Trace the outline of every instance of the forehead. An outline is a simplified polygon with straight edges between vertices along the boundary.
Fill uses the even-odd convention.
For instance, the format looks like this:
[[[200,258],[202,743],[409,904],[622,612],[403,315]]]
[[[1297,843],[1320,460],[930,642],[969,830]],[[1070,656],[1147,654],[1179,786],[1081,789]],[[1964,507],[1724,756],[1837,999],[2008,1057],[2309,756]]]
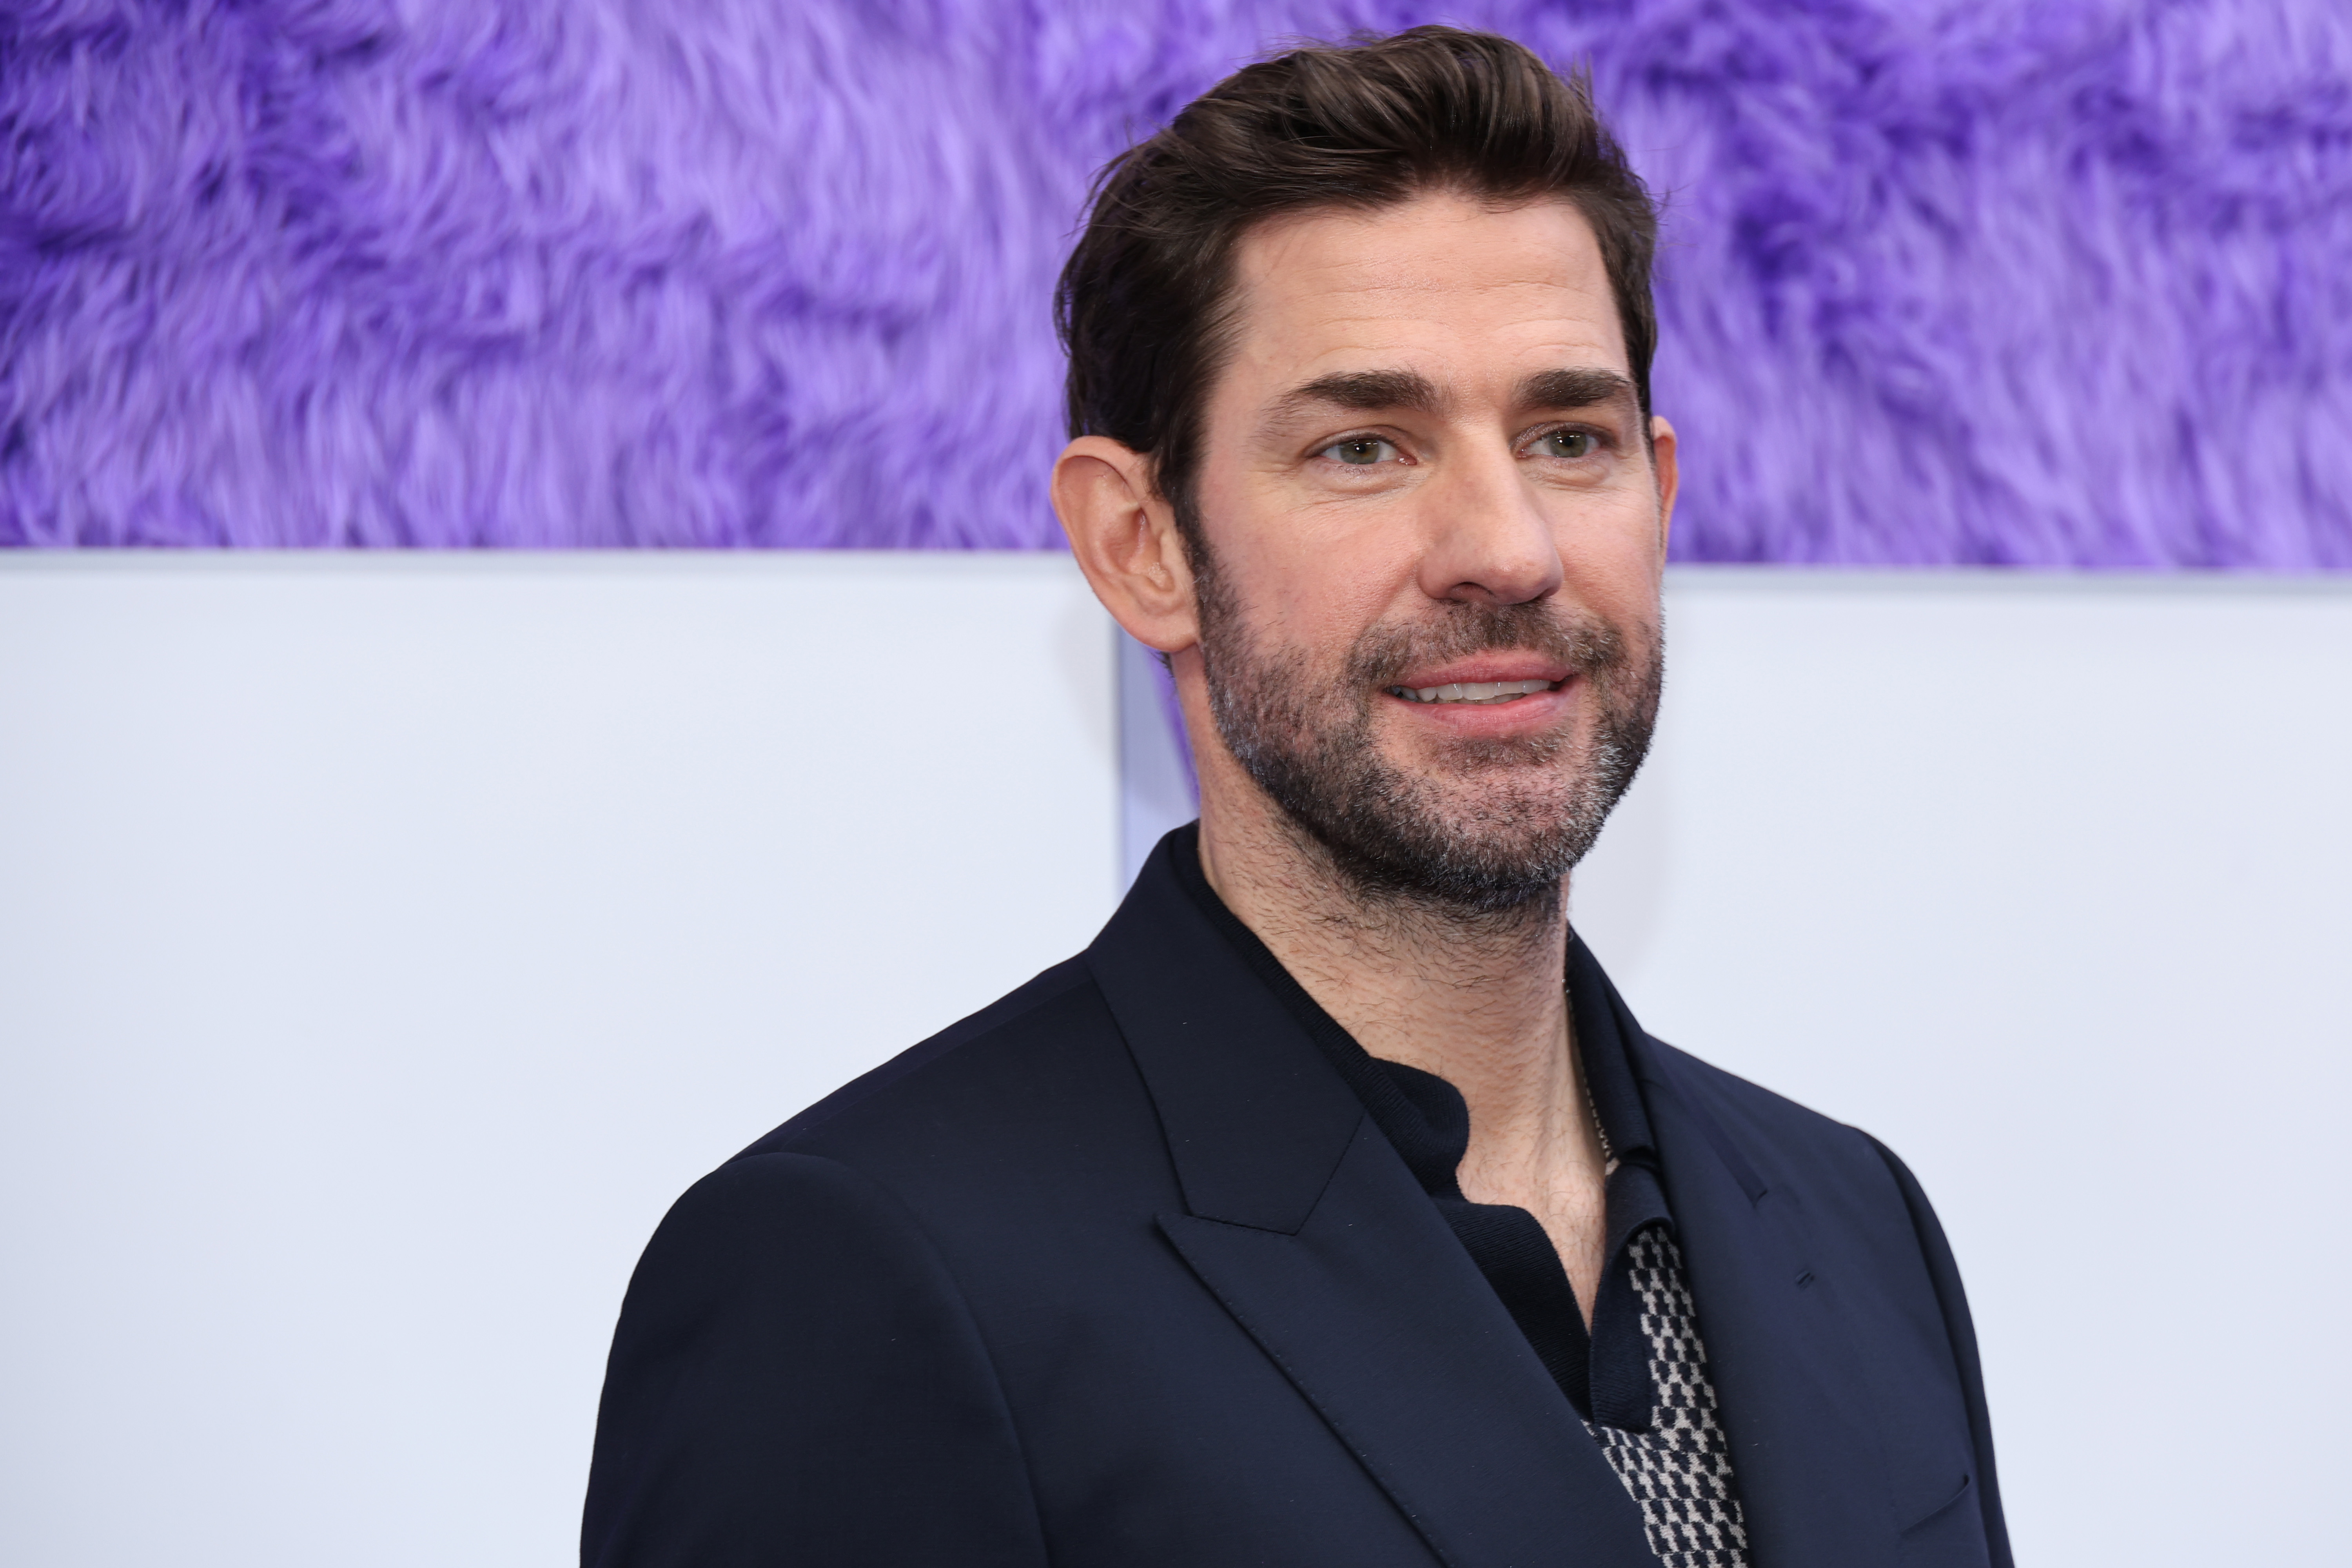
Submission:
[[[1246,397],[1321,374],[1364,368],[1412,366],[1456,396],[1517,384],[1528,372],[1566,365],[1596,365],[1628,372],[1622,332],[1597,243],[1588,220],[1566,199],[1547,199],[1499,209],[1454,193],[1430,193],[1375,212],[1317,211],[1271,220],[1246,234],[1236,247],[1230,357],[1219,394]]]

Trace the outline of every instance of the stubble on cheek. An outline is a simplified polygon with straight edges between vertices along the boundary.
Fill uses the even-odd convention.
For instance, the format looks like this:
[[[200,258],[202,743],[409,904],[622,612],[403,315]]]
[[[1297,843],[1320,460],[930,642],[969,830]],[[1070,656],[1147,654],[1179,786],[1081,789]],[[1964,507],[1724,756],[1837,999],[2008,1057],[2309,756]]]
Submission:
[[[1656,628],[1643,625],[1631,637],[1595,616],[1565,619],[1548,605],[1451,605],[1431,620],[1373,627],[1359,637],[1335,670],[1319,673],[1303,648],[1265,647],[1214,583],[1203,596],[1202,650],[1213,717],[1230,751],[1291,821],[1329,851],[1339,869],[1362,890],[1486,911],[1511,908],[1546,895],[1586,851],[1646,752],[1662,663]],[[1378,716],[1387,690],[1415,668],[1492,651],[1528,651],[1549,657],[1574,671],[1584,689],[1557,729],[1533,736],[1439,741],[1423,755],[1399,755]]]

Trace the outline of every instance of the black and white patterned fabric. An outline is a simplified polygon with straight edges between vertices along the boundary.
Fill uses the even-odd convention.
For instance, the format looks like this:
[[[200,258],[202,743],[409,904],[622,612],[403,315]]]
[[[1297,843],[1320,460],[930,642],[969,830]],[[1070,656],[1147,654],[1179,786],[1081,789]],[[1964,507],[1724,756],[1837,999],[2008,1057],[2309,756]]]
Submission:
[[[1666,1229],[1652,1226],[1629,1242],[1632,1278],[1641,1306],[1655,1400],[1649,1431],[1633,1432],[1587,1423],[1616,1472],[1643,1511],[1650,1545],[1664,1568],[1748,1568],[1749,1559],[1741,1508],[1733,1488],[1727,1442],[1720,1426],[1716,1398],[1678,1247]]]

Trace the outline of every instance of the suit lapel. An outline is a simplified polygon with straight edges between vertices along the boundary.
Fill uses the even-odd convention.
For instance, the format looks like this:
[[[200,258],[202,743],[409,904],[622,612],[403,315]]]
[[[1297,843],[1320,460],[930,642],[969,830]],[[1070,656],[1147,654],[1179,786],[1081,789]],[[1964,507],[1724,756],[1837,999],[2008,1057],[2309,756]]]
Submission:
[[[1500,1303],[1375,1126],[1362,1121],[1326,1194],[1296,1236],[1190,1215],[1163,1215],[1160,1226],[1196,1273],[1328,1423],[1444,1563],[1458,1568],[1580,1564],[1654,1568],[1637,1509]]]
[[[1179,885],[1164,842],[1087,958],[1159,1110],[1188,1211],[1160,1218],[1170,1242],[1451,1568],[1533,1568],[1538,1564],[1654,1568],[1637,1509],[1484,1279],[1345,1083]]]
[[[1852,1334],[1837,1315],[1833,1289],[1815,1277],[1799,1217],[1682,1080],[1665,1049],[1639,1031],[1618,1005],[1650,1115],[1744,1510],[1755,1568],[1859,1568],[1892,1561],[1898,1550],[1885,1483],[1885,1462]]]

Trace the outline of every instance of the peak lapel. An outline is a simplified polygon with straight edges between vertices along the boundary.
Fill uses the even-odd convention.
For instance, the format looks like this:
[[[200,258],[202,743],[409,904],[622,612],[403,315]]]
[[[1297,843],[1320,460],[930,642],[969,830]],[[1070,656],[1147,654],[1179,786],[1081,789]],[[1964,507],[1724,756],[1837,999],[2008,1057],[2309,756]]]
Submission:
[[[1165,839],[1148,860],[1135,886],[1086,956],[1153,1097],[1191,1214],[1285,1234],[1296,1232],[1307,1219],[1364,1115],[1355,1097],[1181,886]]]
[[[1161,1227],[1192,1268],[1309,1402],[1449,1568],[1655,1568],[1637,1509],[1508,1315],[1379,1131],[1363,1120],[1324,1195],[1295,1236],[1186,1215],[1162,1215]]]
[[[1638,1510],[1474,1264],[1342,1079],[1176,881],[1165,842],[1087,957],[1160,1111],[1189,1213],[1160,1216],[1162,1231],[1204,1284],[1307,1400],[1450,1568],[1654,1568]]]
[[[1883,1466],[1863,1391],[1853,1376],[1851,1347],[1807,1261],[1801,1237],[1791,1234],[1769,1189],[1753,1199],[1718,1145],[1719,1136],[1669,1080],[1645,1081],[1668,1191],[1744,1510],[1755,1568],[1859,1568],[1892,1561],[1895,1544],[1884,1503]]]

